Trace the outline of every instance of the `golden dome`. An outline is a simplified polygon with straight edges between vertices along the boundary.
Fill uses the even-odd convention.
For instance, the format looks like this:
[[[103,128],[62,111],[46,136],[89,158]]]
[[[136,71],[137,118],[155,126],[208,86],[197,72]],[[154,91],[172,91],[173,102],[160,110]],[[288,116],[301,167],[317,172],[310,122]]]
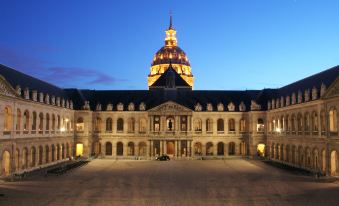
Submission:
[[[193,88],[193,76],[191,70],[190,63],[186,54],[177,44],[176,31],[172,25],[172,16],[170,16],[170,24],[169,29],[165,31],[166,35],[165,40],[165,46],[158,50],[154,56],[151,66],[151,70],[148,76],[148,86],[151,86],[168,68],[171,63],[174,70]]]

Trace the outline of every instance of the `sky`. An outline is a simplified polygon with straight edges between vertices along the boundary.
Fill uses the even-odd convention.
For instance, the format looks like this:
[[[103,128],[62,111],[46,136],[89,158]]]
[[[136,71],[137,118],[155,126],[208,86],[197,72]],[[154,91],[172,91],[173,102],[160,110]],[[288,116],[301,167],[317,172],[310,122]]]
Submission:
[[[71,88],[105,90],[147,90],[147,77],[153,56],[164,44],[165,31],[168,27],[170,10],[173,14],[173,25],[177,31],[178,45],[187,53],[195,79],[194,90],[235,90],[277,88],[330,68],[339,64],[339,0],[333,0],[166,0],[102,0],[98,1],[90,0],[0,0],[0,63],[63,88]]]

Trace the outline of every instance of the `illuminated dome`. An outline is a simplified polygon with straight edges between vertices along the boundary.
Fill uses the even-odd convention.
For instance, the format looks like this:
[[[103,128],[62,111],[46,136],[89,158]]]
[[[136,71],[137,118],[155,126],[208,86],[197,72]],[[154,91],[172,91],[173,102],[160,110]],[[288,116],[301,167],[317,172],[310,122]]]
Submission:
[[[172,15],[170,18],[170,24],[169,29],[165,31],[166,35],[165,40],[165,45],[159,50],[157,52],[154,56],[151,66],[150,73],[148,76],[148,86],[150,87],[169,67],[170,63],[175,71],[193,88],[193,83],[194,79],[191,70],[190,63],[185,52],[181,48],[177,46],[176,30],[172,27]]]
[[[159,50],[158,51],[155,55],[151,66],[163,64],[169,64],[170,62],[173,64],[180,64],[188,66],[190,66],[189,60],[188,59],[185,53],[181,48],[177,46],[169,47],[164,46]]]

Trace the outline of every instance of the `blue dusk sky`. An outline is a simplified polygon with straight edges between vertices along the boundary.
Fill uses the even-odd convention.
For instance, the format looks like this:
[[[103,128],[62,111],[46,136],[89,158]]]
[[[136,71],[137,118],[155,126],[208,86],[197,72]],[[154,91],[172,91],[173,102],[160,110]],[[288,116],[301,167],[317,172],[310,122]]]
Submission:
[[[109,0],[43,0],[39,1],[29,0],[0,0],[0,63],[63,88],[99,89],[147,89],[147,78],[153,56],[164,44],[165,31],[169,23],[169,11],[172,10],[174,27],[177,31],[178,44],[187,54],[191,64],[195,82],[194,89],[205,90],[236,90],[274,88],[283,86],[339,64],[339,0],[186,0],[123,0],[119,1]]]

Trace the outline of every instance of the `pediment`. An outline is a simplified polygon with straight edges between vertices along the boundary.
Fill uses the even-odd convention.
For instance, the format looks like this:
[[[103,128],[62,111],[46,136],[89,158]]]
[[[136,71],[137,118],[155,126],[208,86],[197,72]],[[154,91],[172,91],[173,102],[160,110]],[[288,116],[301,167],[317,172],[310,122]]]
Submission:
[[[171,101],[168,101],[149,110],[148,111],[148,112],[172,114],[179,113],[183,113],[192,112],[192,110],[175,102]]]
[[[18,96],[15,90],[6,80],[3,76],[0,75],[0,94],[5,96],[16,97]]]
[[[338,97],[339,95],[339,77],[337,77],[335,81],[329,86],[322,98],[325,99],[333,98],[334,97]]]

